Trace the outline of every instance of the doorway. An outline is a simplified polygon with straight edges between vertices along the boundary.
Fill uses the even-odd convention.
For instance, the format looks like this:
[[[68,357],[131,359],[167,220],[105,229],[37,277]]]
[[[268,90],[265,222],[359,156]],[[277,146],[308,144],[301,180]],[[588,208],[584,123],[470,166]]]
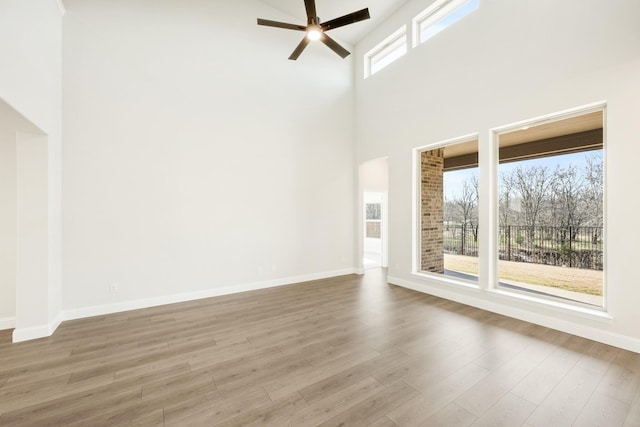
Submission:
[[[382,267],[382,215],[383,193],[377,192],[364,192],[364,224],[363,261],[363,265],[365,269],[369,268]]]
[[[365,162],[360,167],[360,221],[360,259],[362,269],[388,267],[388,158],[384,157]]]

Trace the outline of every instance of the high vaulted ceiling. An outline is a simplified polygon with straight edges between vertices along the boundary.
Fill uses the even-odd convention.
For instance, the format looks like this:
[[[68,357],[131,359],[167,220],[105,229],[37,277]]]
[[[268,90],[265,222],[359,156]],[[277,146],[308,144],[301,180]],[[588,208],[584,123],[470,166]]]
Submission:
[[[331,36],[343,41],[353,44],[357,43],[369,32],[403,4],[408,0],[316,0],[317,13],[322,21],[327,21],[364,8],[369,8],[371,19],[336,29],[331,32]],[[306,24],[306,17],[304,4],[304,0],[261,0],[265,3],[293,17],[295,20],[290,22],[297,24]],[[265,16],[259,18],[272,19],[271,17]]]

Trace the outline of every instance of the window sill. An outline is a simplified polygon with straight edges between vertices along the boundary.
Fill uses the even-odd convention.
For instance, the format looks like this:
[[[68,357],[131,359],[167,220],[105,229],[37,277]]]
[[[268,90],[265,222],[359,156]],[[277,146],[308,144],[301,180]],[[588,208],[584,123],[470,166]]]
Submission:
[[[485,300],[491,300],[501,302],[508,306],[515,300],[531,309],[532,312],[537,312],[541,309],[549,310],[554,312],[600,322],[609,323],[613,322],[613,316],[604,309],[574,305],[548,299],[497,289],[483,289],[477,284],[444,276],[438,274],[413,271],[412,276],[423,280],[427,280],[434,284],[450,286],[452,290],[463,293],[472,292],[476,297],[484,294],[487,298]]]
[[[442,284],[459,286],[465,288],[475,290],[480,290],[479,284],[470,281],[466,281],[462,279],[458,279],[451,277],[435,273],[430,273],[419,271],[413,271],[412,275],[419,278],[433,280],[437,282]]]
[[[559,301],[521,294],[516,292],[512,292],[499,289],[488,289],[487,293],[498,296],[496,297],[512,300],[517,300],[529,306],[536,308],[543,307],[561,313],[568,313],[586,319],[609,323],[614,319],[604,308],[592,308],[584,306],[564,303]]]

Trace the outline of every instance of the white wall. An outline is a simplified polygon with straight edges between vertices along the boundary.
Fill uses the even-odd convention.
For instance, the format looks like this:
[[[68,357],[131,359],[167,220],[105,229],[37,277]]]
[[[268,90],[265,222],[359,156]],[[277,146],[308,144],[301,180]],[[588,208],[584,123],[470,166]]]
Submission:
[[[63,151],[64,307],[68,318],[313,277],[351,272],[354,267],[354,187],[355,183],[352,60],[342,60],[323,45],[311,45],[296,62],[286,60],[302,37],[301,33],[256,26],[256,17],[288,21],[292,19],[257,1],[181,0],[68,0],[64,24],[63,53],[64,74],[63,87],[64,147]],[[109,293],[111,283],[117,283],[118,293]]]
[[[15,324],[16,278],[17,248],[17,175],[16,132],[8,113],[8,105],[0,100],[0,329],[13,328]]]
[[[57,0],[0,0],[0,74],[0,97],[36,125],[48,133],[53,134],[60,126],[60,98],[61,28],[62,14]]]
[[[60,318],[61,300],[61,174],[60,166],[61,156],[61,40],[62,18],[61,2],[54,0],[0,0],[0,98],[28,122],[31,131],[47,134],[47,178],[46,182],[47,190],[46,217],[48,222],[46,240],[47,251],[46,264],[46,283],[41,283],[38,291],[42,294],[41,305],[36,304],[35,300],[22,305],[24,311],[18,310],[16,323],[24,330],[17,333],[24,338],[42,336],[55,329]],[[34,324],[25,319],[43,319],[42,323]],[[20,321],[22,314],[24,321]]]
[[[13,334],[14,342],[50,335],[57,325],[50,325],[48,307],[50,302],[49,277],[51,273],[47,267],[49,263],[48,166],[48,139],[44,134],[16,132],[17,193],[17,229],[16,298],[16,328]]]
[[[49,334],[49,266],[48,249],[49,241],[48,206],[49,202],[48,175],[48,138],[34,125],[5,102],[0,99],[0,321],[0,329],[20,329],[13,335],[33,338],[34,329],[44,328],[45,332],[41,335],[36,331],[35,335],[44,336]]]
[[[368,161],[367,161],[360,165],[360,175],[362,190],[365,192],[372,192],[383,193],[388,191],[388,158],[380,158]]]
[[[356,80],[357,162],[388,155],[390,172],[390,280],[402,284],[485,308],[640,351],[640,312],[637,308],[640,292],[637,282],[637,251],[634,244],[640,239],[640,232],[633,226],[640,202],[633,194],[633,183],[640,181],[640,169],[637,165],[640,149],[637,127],[637,113],[640,109],[640,28],[637,24],[640,2],[621,0],[586,3],[580,0],[515,2],[508,0],[482,0],[479,9],[368,79],[362,80],[362,54],[404,23],[410,25],[412,16],[431,2],[415,0],[409,3],[357,46]],[[421,278],[412,274],[412,148],[475,132],[480,132],[480,162],[488,162],[489,129],[499,126],[603,100],[607,102],[606,190],[607,194],[607,283],[611,321],[573,314],[484,292],[472,292]],[[485,167],[481,177],[481,200],[487,200],[490,186],[488,171]],[[485,228],[489,222],[489,206],[480,212]],[[485,265],[484,282],[490,280]]]

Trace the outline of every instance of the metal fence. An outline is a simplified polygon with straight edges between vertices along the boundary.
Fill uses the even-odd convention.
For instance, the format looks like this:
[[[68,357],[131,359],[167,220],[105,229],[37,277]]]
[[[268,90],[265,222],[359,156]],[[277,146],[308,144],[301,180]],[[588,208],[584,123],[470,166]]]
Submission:
[[[477,226],[465,225],[449,225],[445,224],[443,236],[444,238],[444,253],[473,256],[478,256],[478,249]]]
[[[499,226],[499,259],[504,260],[599,270],[603,270],[603,227],[557,227]],[[477,227],[445,224],[443,228],[444,246],[444,253],[474,256],[478,256],[478,240]]]

